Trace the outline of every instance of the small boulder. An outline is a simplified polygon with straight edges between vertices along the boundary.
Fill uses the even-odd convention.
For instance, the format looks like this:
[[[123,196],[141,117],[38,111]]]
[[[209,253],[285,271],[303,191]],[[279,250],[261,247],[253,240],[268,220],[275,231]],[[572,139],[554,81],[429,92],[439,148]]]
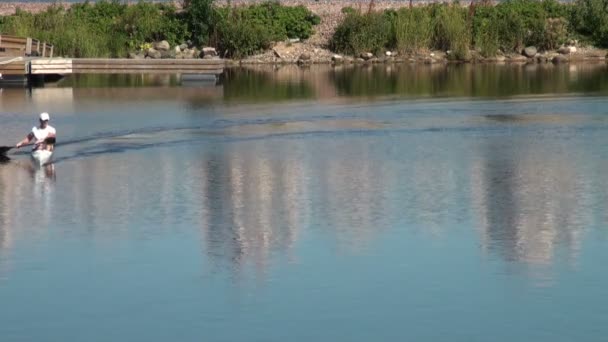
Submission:
[[[180,46],[179,44],[180,50],[182,50],[182,51],[187,49],[188,48],[188,44],[184,43],[183,42]]]
[[[181,48],[179,46],[175,46],[174,49],[175,53],[178,54],[181,52]]]
[[[175,51],[160,51],[161,57],[163,59],[173,59],[177,56],[176,55]]]
[[[522,54],[527,57],[530,58],[534,58],[537,53],[537,48],[533,46],[529,46],[524,49]]]
[[[171,48],[170,47],[169,43],[165,40],[162,41],[154,43],[153,48],[157,50],[163,51],[167,51]]]
[[[368,60],[374,57],[374,55],[373,54],[369,52],[365,52],[360,54],[360,58],[364,60]]]
[[[570,47],[566,46],[564,46],[560,47],[557,51],[559,53],[564,55],[566,54],[570,54],[571,50],[570,51]]]
[[[344,62],[344,57],[340,55],[334,54],[332,57],[332,61],[336,63],[340,63]]]
[[[524,56],[520,55],[516,55],[514,56],[509,56],[511,57],[507,60],[510,62],[517,63],[524,63],[528,61],[528,58]]]
[[[212,47],[203,47],[202,50],[202,56],[200,57],[209,56],[216,56],[218,55],[216,49]]]
[[[569,61],[567,56],[562,55],[558,55],[552,58],[552,62],[555,64],[566,63]]]
[[[546,56],[540,55],[536,57],[537,62],[540,63],[547,63],[548,59]]]
[[[570,54],[573,54],[577,52],[577,48],[574,46],[568,46],[568,48],[570,52]]]
[[[390,57],[392,56],[392,52],[390,51],[386,51],[385,54],[385,56]]]
[[[311,59],[311,55],[307,53],[302,53],[299,57],[298,59],[304,61],[309,61]]]

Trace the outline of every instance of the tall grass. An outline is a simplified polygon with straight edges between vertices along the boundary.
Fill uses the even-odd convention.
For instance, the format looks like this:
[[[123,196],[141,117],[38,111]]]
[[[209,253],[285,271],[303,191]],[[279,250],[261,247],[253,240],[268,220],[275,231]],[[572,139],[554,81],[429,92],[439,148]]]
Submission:
[[[467,22],[467,10],[458,4],[452,5],[436,5],[432,6],[433,30],[433,47],[445,51],[449,50],[452,51],[451,56],[458,59],[463,59],[468,58],[471,39],[470,31]]]
[[[433,23],[431,11],[426,7],[401,8],[397,13],[394,31],[395,33],[396,47],[401,53],[414,53],[423,50],[430,49],[433,36]]]
[[[364,52],[368,52],[377,53],[387,48],[390,48],[391,36],[391,22],[386,14],[381,12],[370,12],[363,14],[359,11],[349,11],[341,24],[337,27],[330,43],[331,48],[336,51],[355,55]]]
[[[95,4],[85,3],[72,5],[70,9],[66,10],[61,6],[51,6],[45,11],[34,14],[23,11],[17,11],[15,15],[3,18],[2,32],[22,36],[28,36],[54,43],[56,55],[76,57],[125,57],[128,51],[147,41],[166,39],[174,43],[186,36],[186,25],[179,21],[174,7],[165,5],[140,2],[132,6],[114,0],[100,2]]]

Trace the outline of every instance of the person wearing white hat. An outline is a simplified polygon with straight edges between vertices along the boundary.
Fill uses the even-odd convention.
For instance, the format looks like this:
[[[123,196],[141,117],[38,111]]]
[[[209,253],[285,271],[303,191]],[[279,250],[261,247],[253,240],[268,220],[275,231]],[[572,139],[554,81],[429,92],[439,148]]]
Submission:
[[[33,127],[32,130],[24,139],[17,143],[15,147],[18,148],[31,142],[34,141],[34,146],[33,151],[44,150],[53,151],[54,147],[54,140],[56,137],[56,129],[48,124],[50,117],[47,112],[44,112],[39,115],[39,127]]]

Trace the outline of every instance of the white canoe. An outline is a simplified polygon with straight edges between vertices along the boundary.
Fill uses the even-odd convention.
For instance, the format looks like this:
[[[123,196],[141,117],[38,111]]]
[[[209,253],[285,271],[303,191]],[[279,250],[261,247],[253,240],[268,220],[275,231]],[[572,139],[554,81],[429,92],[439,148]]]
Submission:
[[[44,150],[36,150],[31,153],[31,155],[33,162],[39,166],[46,164],[51,160],[53,153],[52,151]]]

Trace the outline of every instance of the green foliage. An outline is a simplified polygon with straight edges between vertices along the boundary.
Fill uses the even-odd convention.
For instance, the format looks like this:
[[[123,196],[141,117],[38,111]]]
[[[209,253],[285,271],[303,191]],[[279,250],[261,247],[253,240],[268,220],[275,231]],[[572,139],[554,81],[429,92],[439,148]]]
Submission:
[[[128,6],[122,15],[117,21],[117,26],[125,32],[127,36],[130,50],[146,42],[153,41],[166,40],[173,45],[180,43],[188,34],[187,24],[177,15],[174,7],[161,4],[154,4],[141,1],[135,5]]]
[[[469,54],[470,36],[469,28],[467,22],[467,10],[458,4],[452,5],[432,5],[433,29],[433,47],[444,51],[449,50],[453,52],[451,56],[460,59],[467,58]]]
[[[243,12],[238,10],[224,12],[225,17],[220,15],[220,20],[218,20],[216,27],[216,31],[218,42],[218,46],[223,55],[235,58],[239,58],[253,54],[263,49],[268,48],[272,40],[271,32],[260,23],[243,14]]]
[[[320,23],[320,18],[303,6],[283,6],[278,2],[269,1],[248,6],[232,8],[217,8],[221,18],[228,18],[228,13],[235,12],[240,19],[248,22],[257,27],[263,27],[272,41],[280,41],[289,38],[296,38],[307,39],[313,32],[313,26]],[[228,23],[218,23],[218,25],[225,25]]]
[[[368,52],[377,53],[387,48],[394,39],[391,37],[392,25],[390,19],[386,14],[377,12],[371,12],[364,14],[357,12],[349,12],[343,21],[337,27],[330,43],[333,50],[338,52],[352,54],[358,54],[362,52]]]
[[[124,57],[129,50],[149,41],[166,39],[172,43],[176,43],[186,35],[186,26],[178,17],[174,7],[162,4],[154,4],[141,1],[135,5],[129,6],[117,0],[103,1],[93,4],[87,2],[74,4],[67,10],[60,6],[51,6],[45,11],[34,14],[19,10],[14,16],[8,16],[3,19],[3,32],[20,36],[27,36],[54,43],[55,48],[55,54],[74,57]]]
[[[490,53],[491,48],[497,47],[507,52],[519,51],[526,46],[533,45],[541,49],[552,49],[563,43],[568,38],[568,19],[571,9],[569,5],[561,4],[554,0],[508,0],[495,6],[480,6],[475,9],[475,14],[472,20],[473,37],[477,48]]]
[[[198,44],[205,44],[207,43],[214,24],[214,10],[212,6],[213,0],[184,0],[183,5],[185,12],[185,17],[186,23],[192,35],[193,41]]]
[[[428,7],[415,7],[411,8],[404,8],[399,10],[396,17],[394,27],[396,46],[401,52],[412,53],[431,48],[431,43],[433,35],[433,30],[431,12]]]
[[[592,42],[598,46],[604,47],[608,47],[608,0],[576,0],[571,13],[572,24],[577,31],[579,33],[590,38]]]

